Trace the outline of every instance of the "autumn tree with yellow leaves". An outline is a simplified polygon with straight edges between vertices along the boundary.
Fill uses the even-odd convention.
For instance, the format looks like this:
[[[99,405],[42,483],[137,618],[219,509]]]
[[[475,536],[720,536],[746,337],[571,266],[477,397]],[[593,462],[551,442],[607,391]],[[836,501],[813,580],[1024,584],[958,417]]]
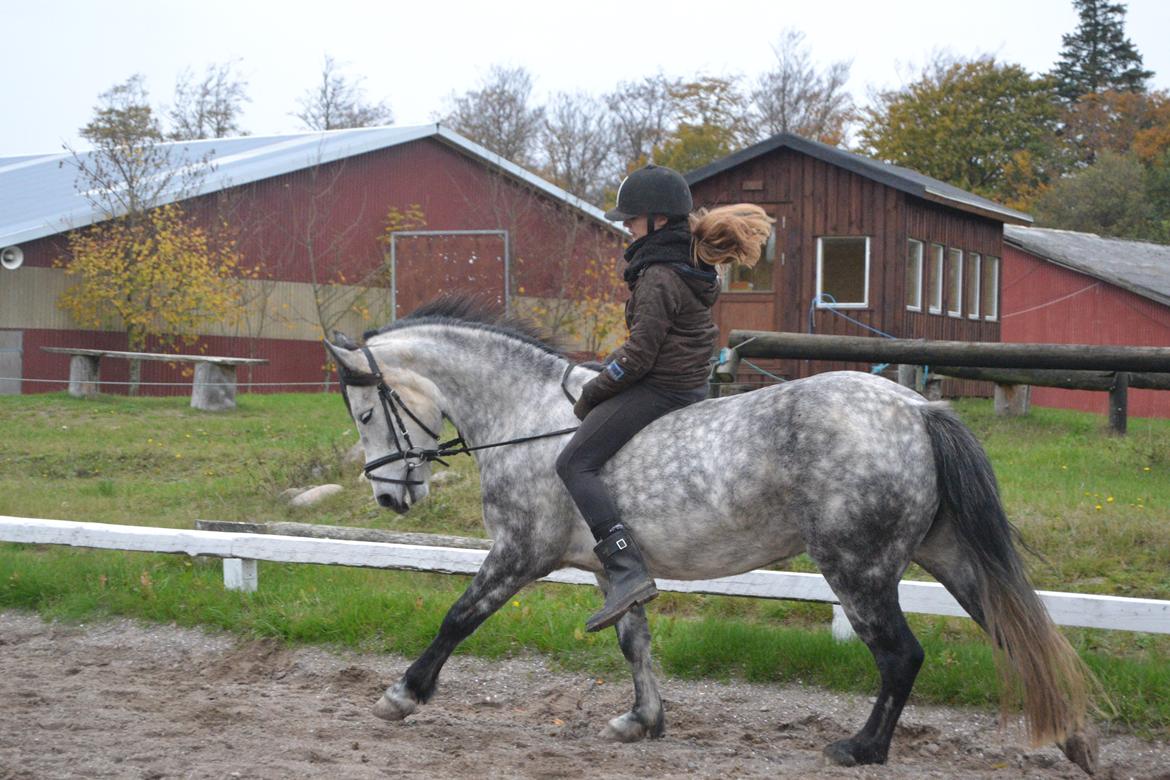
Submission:
[[[58,304],[86,328],[124,327],[130,351],[143,351],[150,339],[166,350],[198,336],[202,325],[230,320],[239,312],[239,280],[240,258],[231,239],[211,234],[191,221],[180,206],[173,204],[155,209],[133,220],[123,218],[105,222],[88,229],[69,234],[68,257],[60,263],[73,283],[61,296]]]
[[[143,351],[150,339],[167,349],[197,336],[204,324],[229,320],[239,312],[241,263],[239,254],[224,225],[205,228],[189,216],[178,203],[195,189],[199,177],[209,169],[208,160],[188,160],[181,146],[163,144],[163,134],[149,104],[141,75],[133,77],[102,94],[91,121],[79,132],[93,147],[92,152],[73,152],[77,190],[91,202],[97,218],[93,226],[69,233],[67,252],[56,263],[73,283],[59,299],[59,306],[73,316],[83,328],[124,328],[131,351]],[[140,362],[131,360],[131,394],[136,393],[141,374]]]

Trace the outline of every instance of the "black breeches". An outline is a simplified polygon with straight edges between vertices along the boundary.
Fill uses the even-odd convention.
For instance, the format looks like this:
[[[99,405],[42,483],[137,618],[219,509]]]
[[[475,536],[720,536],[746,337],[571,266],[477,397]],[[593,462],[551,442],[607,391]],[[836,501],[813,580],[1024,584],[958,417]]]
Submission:
[[[613,525],[621,521],[617,506],[600,476],[601,469],[635,434],[659,417],[705,398],[707,394],[706,386],[691,390],[681,391],[663,389],[641,382],[600,404],[591,411],[558,457],[556,465],[557,472],[596,538],[602,539]]]

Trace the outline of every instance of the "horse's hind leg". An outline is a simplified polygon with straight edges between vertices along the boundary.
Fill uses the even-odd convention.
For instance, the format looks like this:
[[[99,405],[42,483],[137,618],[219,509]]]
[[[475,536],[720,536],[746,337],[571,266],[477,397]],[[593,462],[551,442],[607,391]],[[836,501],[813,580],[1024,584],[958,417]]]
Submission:
[[[912,633],[898,604],[896,577],[871,590],[862,582],[825,571],[825,575],[838,598],[854,630],[873,655],[880,674],[881,685],[875,704],[865,725],[854,736],[830,744],[823,750],[826,757],[834,763],[846,766],[885,762],[898,718],[908,698],[924,657],[923,649]]]
[[[650,651],[651,638],[644,610],[641,605],[636,605],[627,611],[615,626],[620,647],[631,668],[635,692],[634,706],[630,711],[609,721],[601,737],[626,742],[633,742],[647,737],[658,738],[664,735],[665,724],[660,695],[652,667]]]
[[[408,669],[401,679],[388,689],[374,707],[374,715],[387,720],[400,720],[411,714],[420,703],[426,703],[434,693],[440,670],[456,647],[525,585],[548,573],[552,568],[552,563],[544,564],[525,555],[518,548],[498,539],[469,586],[450,608],[444,618],[437,636],[423,653]]]

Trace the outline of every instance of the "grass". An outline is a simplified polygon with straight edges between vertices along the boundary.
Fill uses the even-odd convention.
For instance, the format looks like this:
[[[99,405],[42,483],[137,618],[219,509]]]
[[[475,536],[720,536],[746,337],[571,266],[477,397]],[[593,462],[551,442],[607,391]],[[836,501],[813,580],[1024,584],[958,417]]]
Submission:
[[[357,437],[336,395],[243,395],[234,414],[213,415],[190,410],[183,399],[130,399],[107,396],[87,401],[56,395],[0,397],[0,514],[191,528],[195,519],[307,521],[482,536],[476,469],[468,457],[453,460],[454,476],[405,517],[377,508],[355,465],[338,465]],[[33,610],[69,621],[116,614],[184,625],[206,625],[293,642],[333,643],[366,650],[418,654],[432,638],[447,608],[467,584],[463,577],[263,563],[260,592],[250,595],[223,591],[219,561],[65,548],[0,545],[0,606]],[[1032,565],[1038,587],[1170,599],[1170,523],[1165,522],[1170,500],[1170,423],[1135,419],[1126,439],[1108,436],[1100,417],[1036,408],[1028,419],[996,419],[985,401],[957,403],[958,411],[984,441],[1000,476],[1005,502],[1028,542],[1046,556]],[[837,644],[828,636],[829,605],[664,594],[651,608],[656,657],[667,673],[689,677],[739,677],[761,681],[801,681],[839,690],[872,691],[877,680],[869,653],[858,643]],[[584,634],[581,623],[601,600],[589,589],[540,584],[525,590],[463,645],[461,651],[494,658],[524,651],[541,651],[566,668],[625,678],[625,665],[610,634]],[[1067,635],[1104,682],[1121,723],[1144,734],[1170,735],[1170,641],[1160,636],[1071,629]],[[990,650],[969,621],[912,616],[928,657],[914,694],[921,701],[986,706],[995,698],[996,685]],[[294,510],[275,498],[287,486],[337,481],[352,488],[311,510]],[[808,571],[812,563],[802,556],[785,567]]]

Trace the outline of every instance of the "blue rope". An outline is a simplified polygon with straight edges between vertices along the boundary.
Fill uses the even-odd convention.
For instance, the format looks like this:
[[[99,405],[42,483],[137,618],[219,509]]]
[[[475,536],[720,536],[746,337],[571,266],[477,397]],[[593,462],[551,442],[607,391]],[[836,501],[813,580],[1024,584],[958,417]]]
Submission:
[[[789,380],[771,373],[768,371],[756,365],[745,359],[741,358],[741,362],[747,365],[757,372],[763,375],[771,378],[781,383],[788,381]]]
[[[818,303],[829,303],[833,305],[824,308],[833,315],[883,337],[892,339],[896,337],[866,324],[839,311],[834,307],[837,303],[836,299],[828,293],[822,293],[810,301],[810,306],[808,310],[808,331],[811,335],[815,329],[815,313]],[[870,370],[872,374],[879,374],[889,367],[889,363],[873,364]]]
[[[834,308],[837,302],[833,296],[827,293],[821,293],[819,297],[814,297],[810,302],[808,313],[808,331],[811,335],[815,330],[814,314],[818,303],[828,303],[834,306],[825,307],[825,310],[862,328],[886,338],[897,338],[892,335],[868,325],[844,314]]]

